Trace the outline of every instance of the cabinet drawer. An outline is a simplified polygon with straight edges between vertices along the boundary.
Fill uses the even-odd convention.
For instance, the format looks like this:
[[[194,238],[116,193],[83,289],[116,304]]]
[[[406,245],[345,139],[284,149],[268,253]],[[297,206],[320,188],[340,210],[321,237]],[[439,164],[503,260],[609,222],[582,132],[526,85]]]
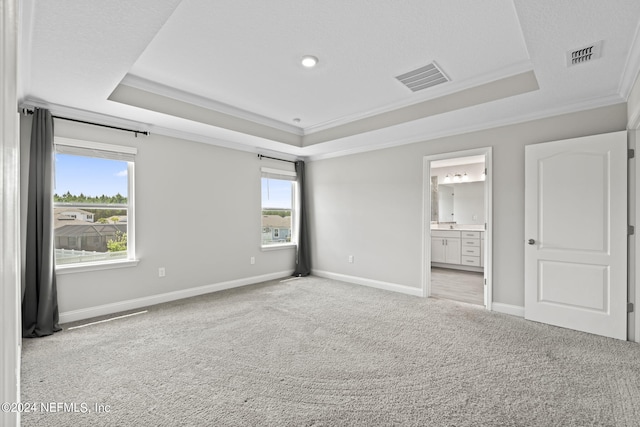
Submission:
[[[450,230],[431,230],[431,236],[434,237],[455,238],[460,238],[460,231]]]
[[[469,238],[476,239],[480,238],[480,232],[468,231],[462,231],[462,238]]]
[[[478,247],[466,246],[462,248],[462,255],[465,256],[480,256],[480,247]]]
[[[462,262],[460,262],[464,265],[476,266],[480,266],[480,258],[476,256],[471,256],[463,255],[462,258]]]
[[[480,245],[480,240],[478,239],[463,239],[462,242],[462,246],[472,246],[479,247]]]

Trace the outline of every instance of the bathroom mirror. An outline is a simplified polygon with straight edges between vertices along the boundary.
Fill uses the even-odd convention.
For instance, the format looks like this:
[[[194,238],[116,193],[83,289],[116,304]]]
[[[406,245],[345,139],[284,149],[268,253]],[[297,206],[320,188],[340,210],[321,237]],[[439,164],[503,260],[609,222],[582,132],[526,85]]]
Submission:
[[[442,223],[443,222],[455,222],[454,201],[455,190],[453,184],[439,184],[438,187],[438,221]]]
[[[480,181],[464,183],[444,184],[434,183],[432,176],[432,192],[431,196],[432,204],[432,213],[431,217],[432,221],[461,224],[468,224],[477,225],[485,223],[484,210],[484,182]]]

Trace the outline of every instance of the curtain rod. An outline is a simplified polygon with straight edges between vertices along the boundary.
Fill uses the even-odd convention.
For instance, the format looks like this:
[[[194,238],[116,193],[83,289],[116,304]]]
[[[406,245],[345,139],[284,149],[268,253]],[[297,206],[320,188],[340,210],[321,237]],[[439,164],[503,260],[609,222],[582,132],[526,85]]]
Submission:
[[[52,114],[52,118],[86,124],[102,127],[134,133],[136,137],[140,134],[147,136],[149,135],[149,131],[143,131],[125,128],[108,125],[92,122],[75,119],[53,115]],[[26,108],[23,108],[23,113],[27,115],[31,115],[35,112]]]
[[[296,161],[287,160],[283,159],[275,158],[276,157],[271,157],[260,154],[258,154],[258,158],[260,159],[265,158],[280,161],[292,163],[296,164]]]

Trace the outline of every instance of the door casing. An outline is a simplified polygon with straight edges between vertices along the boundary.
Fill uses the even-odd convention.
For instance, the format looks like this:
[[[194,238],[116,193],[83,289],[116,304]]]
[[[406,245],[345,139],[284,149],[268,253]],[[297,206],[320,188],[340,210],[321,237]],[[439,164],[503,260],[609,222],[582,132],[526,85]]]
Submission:
[[[429,297],[431,293],[431,276],[430,272],[431,262],[431,234],[430,230],[431,216],[431,161],[481,155],[485,155],[485,167],[487,171],[485,179],[485,192],[484,196],[486,225],[485,234],[484,260],[485,296],[485,309],[492,310],[492,260],[493,256],[492,247],[492,153],[492,147],[481,148],[430,155],[423,158],[423,229],[422,284],[422,297]]]

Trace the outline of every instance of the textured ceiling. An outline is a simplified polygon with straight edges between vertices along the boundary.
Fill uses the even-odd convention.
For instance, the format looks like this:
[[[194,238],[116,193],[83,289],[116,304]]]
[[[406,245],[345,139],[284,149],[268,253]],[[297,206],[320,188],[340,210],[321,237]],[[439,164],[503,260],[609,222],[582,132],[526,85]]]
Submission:
[[[270,150],[293,156],[321,157],[423,140],[453,133],[539,117],[624,102],[640,66],[640,42],[638,38],[640,2],[636,0],[527,1],[369,0],[340,1],[286,0],[192,0],[82,1],[62,0],[22,1],[21,66],[21,99],[24,104],[50,107],[59,114],[105,122],[140,124],[154,132],[253,151]],[[413,94],[394,77],[434,61],[439,65],[451,81]],[[602,58],[567,69],[565,52],[602,40]],[[313,54],[321,60],[315,69],[306,69],[298,63],[304,54]]]
[[[211,99],[287,123],[298,117],[302,127],[316,126],[399,103],[414,101],[420,97],[403,87],[394,77],[434,61],[438,63],[455,85],[483,75],[494,75],[498,70],[529,60],[514,8],[510,1],[479,2],[474,0],[433,0],[407,0],[399,2],[360,0],[346,2],[342,0],[290,0],[268,1],[228,0],[224,1],[190,0],[181,4],[130,70],[129,74]],[[316,55],[320,61],[315,69],[306,69],[299,62],[304,54]]]

